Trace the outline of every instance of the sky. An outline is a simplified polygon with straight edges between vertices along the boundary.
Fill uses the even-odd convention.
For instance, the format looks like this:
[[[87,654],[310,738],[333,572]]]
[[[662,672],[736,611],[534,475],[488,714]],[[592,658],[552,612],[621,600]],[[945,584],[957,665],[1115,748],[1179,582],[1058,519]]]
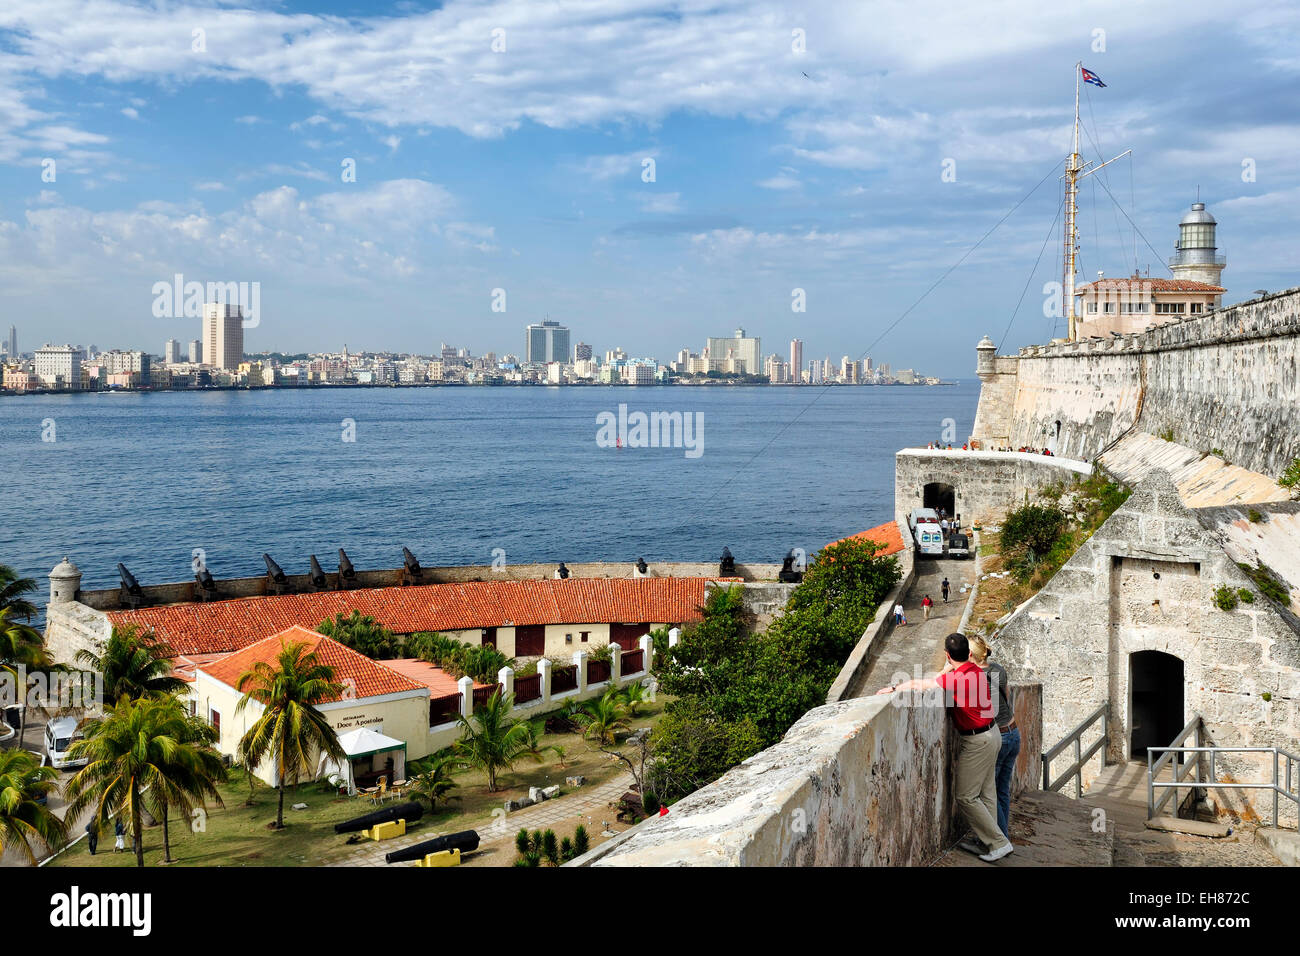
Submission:
[[[1070,142],[1076,60],[1108,85],[1083,88],[1084,157],[1096,161],[1134,151],[1084,181],[1080,196],[1081,280],[1142,270],[1165,277],[1180,216],[1198,194],[1218,219],[1227,303],[1300,284],[1296,239],[1300,170],[1300,8],[1223,2],[935,3],[606,2],[139,3],[120,0],[3,0],[0,24],[0,326],[16,325],[23,351],[49,341],[162,351],[164,340],[199,338],[197,318],[156,314],[156,282],[258,282],[261,315],[246,333],[245,351],[385,350],[428,353],[445,343],[481,352],[522,353],[525,325],[549,317],[571,327],[573,340],[663,361],[742,326],[772,354],[803,338],[805,358],[850,355],[952,377],[972,377],[975,343],[987,333],[1007,351],[1062,332],[1047,303],[1061,274],[1060,173]]]

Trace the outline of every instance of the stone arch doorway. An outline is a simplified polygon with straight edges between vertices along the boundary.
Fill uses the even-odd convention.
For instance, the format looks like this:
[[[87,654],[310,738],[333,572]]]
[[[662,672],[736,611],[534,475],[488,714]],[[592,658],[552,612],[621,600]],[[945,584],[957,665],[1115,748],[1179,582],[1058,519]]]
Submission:
[[[1184,709],[1184,663],[1182,659],[1160,651],[1145,650],[1132,653],[1129,658],[1130,759],[1146,759],[1148,748],[1169,746],[1186,723]]]
[[[922,507],[938,510],[942,508],[949,517],[955,515],[955,490],[953,486],[942,482],[932,482],[926,484],[923,489],[923,496]]]

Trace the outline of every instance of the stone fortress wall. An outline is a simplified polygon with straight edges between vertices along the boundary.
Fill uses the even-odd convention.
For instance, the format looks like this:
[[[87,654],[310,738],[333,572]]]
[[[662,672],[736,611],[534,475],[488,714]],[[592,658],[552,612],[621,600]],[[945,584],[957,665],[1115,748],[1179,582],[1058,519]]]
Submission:
[[[1300,450],[1300,288],[1294,288],[1140,333],[1116,338],[1028,347],[1015,356],[996,356],[991,342],[980,343],[978,370],[983,386],[973,437],[984,447],[1047,447],[1060,457],[1091,461],[1131,430],[1172,436],[1173,441],[1204,452],[1219,448],[1233,464],[1276,478]]]

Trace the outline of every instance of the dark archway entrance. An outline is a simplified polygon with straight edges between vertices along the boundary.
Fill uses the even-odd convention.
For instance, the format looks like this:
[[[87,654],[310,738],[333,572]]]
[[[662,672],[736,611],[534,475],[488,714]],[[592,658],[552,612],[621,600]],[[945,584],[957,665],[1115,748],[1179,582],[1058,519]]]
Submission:
[[[1184,713],[1184,662],[1178,657],[1158,651],[1138,651],[1130,655],[1129,670],[1131,744],[1130,759],[1145,759],[1148,748],[1169,746],[1185,724]]]
[[[937,510],[942,508],[947,516],[955,515],[955,491],[952,485],[936,482],[925,484],[923,491],[923,507]]]

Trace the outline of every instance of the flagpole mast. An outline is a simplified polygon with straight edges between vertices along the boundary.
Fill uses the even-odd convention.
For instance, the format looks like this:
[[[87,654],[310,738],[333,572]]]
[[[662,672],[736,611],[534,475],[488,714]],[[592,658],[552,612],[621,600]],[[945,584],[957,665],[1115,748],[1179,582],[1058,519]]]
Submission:
[[[1064,263],[1063,303],[1067,318],[1067,333],[1069,341],[1076,341],[1075,287],[1077,243],[1077,180],[1080,167],[1079,144],[1080,123],[1079,112],[1079,95],[1081,60],[1075,64],[1075,93],[1072,150],[1065,170],[1066,186],[1065,194]]]

